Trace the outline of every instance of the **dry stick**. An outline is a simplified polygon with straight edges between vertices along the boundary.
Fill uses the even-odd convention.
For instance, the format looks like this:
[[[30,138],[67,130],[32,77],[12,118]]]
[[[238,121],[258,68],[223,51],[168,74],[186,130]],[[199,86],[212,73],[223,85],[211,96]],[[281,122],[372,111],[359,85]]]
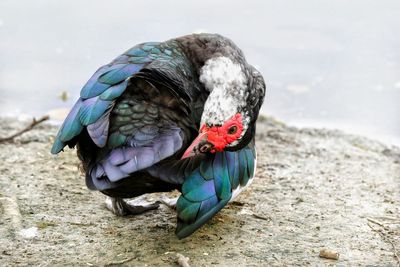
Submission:
[[[128,262],[131,261],[137,257],[130,257],[132,258],[123,259],[125,260],[118,261],[107,263],[103,266],[109,266],[120,265]]]
[[[386,236],[385,235],[382,231],[382,230],[374,228],[370,223],[367,223],[367,224],[373,231],[378,233],[382,238],[385,241],[391,244],[391,247],[392,245],[394,255],[397,261],[397,266],[400,267],[400,256],[398,255],[396,247],[392,241]]]
[[[252,216],[258,219],[269,221],[271,220],[271,218],[260,215],[253,213]]]
[[[67,222],[71,225],[82,226],[93,226],[96,224],[92,223],[88,223],[76,222]]]
[[[13,142],[14,138],[19,136],[26,132],[31,130],[37,125],[49,119],[49,117],[50,116],[46,115],[44,116],[43,116],[37,120],[34,118],[30,125],[14,134],[8,137],[2,138],[0,138],[0,143]]]
[[[386,230],[387,230],[387,227],[384,225],[385,224],[377,220],[371,218],[367,218],[368,221],[378,225],[382,227]]]

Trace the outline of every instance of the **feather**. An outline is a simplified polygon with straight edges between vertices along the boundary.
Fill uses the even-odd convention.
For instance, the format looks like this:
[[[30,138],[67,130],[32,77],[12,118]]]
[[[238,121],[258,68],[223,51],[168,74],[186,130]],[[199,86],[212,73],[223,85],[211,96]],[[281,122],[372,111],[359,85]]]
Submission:
[[[229,174],[230,180],[231,185],[232,189],[236,189],[238,187],[239,183],[239,170],[238,153],[236,152],[226,152],[226,157]]]
[[[249,178],[247,170],[247,158],[245,153],[240,153],[238,154],[239,160],[239,179],[241,187],[246,185]]]
[[[98,95],[97,97],[90,98],[83,101],[81,108],[79,112],[79,118],[81,122],[81,124],[86,126],[95,122],[112,106],[112,102],[99,99]]]
[[[209,198],[216,195],[216,192],[214,184],[212,180],[207,181],[202,177],[201,176],[202,182],[200,185],[197,180],[196,182],[197,182],[196,186],[193,186],[193,182],[189,185],[185,187],[186,190],[182,192],[184,195],[184,197],[190,201],[195,202],[200,202]],[[199,173],[198,172],[193,175],[195,177],[199,177]]]
[[[184,221],[189,222],[189,223],[195,221],[197,213],[200,207],[201,203],[196,202],[192,202],[183,197],[184,198],[179,198],[177,202],[177,209],[179,206],[179,208],[181,212],[179,213],[178,214],[178,218],[179,218]]]
[[[200,172],[203,177],[207,180],[210,180],[214,178],[213,171],[213,169],[208,167],[210,166],[208,165],[212,164],[211,158],[206,158],[204,161],[200,166]]]
[[[249,179],[253,177],[255,165],[254,167],[254,160],[255,156],[252,150],[248,149],[243,150],[245,151],[247,160],[247,171],[248,177]],[[246,181],[242,182],[246,184],[247,184],[248,180]]]
[[[181,239],[186,237],[190,235],[199,228],[210,219],[224,207],[228,202],[228,200],[224,200],[219,202],[209,210],[207,211],[204,209],[201,214],[202,215],[201,217],[197,217],[195,221],[192,223],[192,221],[184,221],[180,215],[179,214],[181,213],[178,213],[178,221],[177,225],[176,232],[175,232],[178,238]],[[177,209],[178,211],[178,207],[177,205]],[[179,198],[178,201],[179,203]]]
[[[197,216],[200,218],[204,216],[206,214],[216,206],[217,206],[219,200],[218,200],[217,196],[214,195],[209,198],[201,202],[201,203]]]
[[[124,145],[127,139],[127,137],[122,134],[118,132],[114,132],[109,136],[107,144],[110,149],[120,146]]]
[[[78,134],[80,133],[83,128],[82,124],[78,118],[79,116],[79,112],[82,105],[82,99],[79,99],[75,104],[66,118],[61,127],[55,139],[55,143],[54,143],[52,148],[51,151],[52,154],[56,154],[60,152],[64,147],[66,144],[66,142],[70,140]]]
[[[77,118],[79,116],[79,112],[83,104],[82,100],[80,98],[73,107],[65,120],[63,125],[62,126],[58,137],[60,140],[65,142],[71,140],[76,134],[77,133],[81,131],[83,127],[81,123]]]
[[[138,57],[132,56],[131,58],[130,56],[129,62],[135,64],[142,64],[149,63],[153,61],[153,59],[149,57]]]
[[[141,46],[136,46],[126,52],[124,53],[127,55],[133,57],[147,57],[149,53],[144,50],[139,47]]]
[[[125,80],[125,81],[110,87],[102,93],[100,94],[99,98],[102,100],[113,100],[120,96],[125,90],[127,86],[128,82],[128,80]]]
[[[127,65],[122,65],[122,67],[118,69],[116,69],[110,70],[100,75],[98,79],[99,82],[102,83],[113,85],[118,84],[139,71],[143,66],[143,64],[129,64]]]
[[[66,145],[67,144],[63,142],[58,138],[56,138],[51,149],[51,153],[54,154],[56,154],[60,152]]]
[[[159,42],[147,42],[141,45],[142,50],[148,52],[154,48],[156,46],[160,44]]]
[[[100,119],[99,119],[94,123],[87,126],[87,130],[89,135],[95,144],[99,147],[103,147],[106,145],[108,136],[109,126],[109,121],[110,109],[102,115]]]
[[[100,165],[104,170],[105,174],[111,182],[115,182],[120,180],[123,178],[127,177],[128,175],[127,173],[121,170],[122,169],[117,166],[110,163],[112,162],[106,161]],[[103,177],[104,176],[96,177],[96,174],[97,173],[89,171],[92,173],[92,178],[94,182],[94,184],[96,184],[96,180],[102,179]],[[94,166],[98,168],[99,165]]]
[[[226,157],[226,153],[216,153],[215,156],[212,168],[213,168],[214,176],[214,184],[216,193],[219,199],[229,199],[231,195],[231,187],[228,170],[225,157]]]
[[[176,233],[179,238],[183,238],[194,232],[228,203],[232,195],[232,191],[226,157],[228,152],[223,152],[209,155],[191,175],[185,179],[182,188],[182,194],[178,200],[179,205],[177,205],[178,218],[178,224]],[[193,204],[194,203],[200,204],[198,206]],[[184,211],[184,215],[180,214]]]
[[[100,179],[104,179],[92,170],[102,165],[105,174],[111,182],[117,182],[135,172],[149,167],[170,156],[180,149],[182,145],[182,139],[179,128],[174,128],[167,130],[162,134],[155,136],[146,146],[132,147],[126,147],[126,146],[114,148],[102,159],[101,159],[93,166],[89,170],[92,180]]]
[[[129,58],[131,58],[127,55],[122,54],[122,55],[119,56],[112,61],[112,64],[128,64],[129,62]]]
[[[108,84],[99,83],[98,79],[103,74],[112,70],[121,68],[122,67],[127,65],[125,64],[112,64],[110,65],[106,65],[98,69],[94,74],[83,87],[80,94],[81,98],[85,99],[94,97],[99,95],[104,92],[104,91],[110,87],[110,85]]]
[[[195,188],[200,187],[204,184],[204,178],[197,170],[195,171],[194,171],[190,177],[190,180],[189,177],[188,177],[182,187],[182,194],[185,195]]]

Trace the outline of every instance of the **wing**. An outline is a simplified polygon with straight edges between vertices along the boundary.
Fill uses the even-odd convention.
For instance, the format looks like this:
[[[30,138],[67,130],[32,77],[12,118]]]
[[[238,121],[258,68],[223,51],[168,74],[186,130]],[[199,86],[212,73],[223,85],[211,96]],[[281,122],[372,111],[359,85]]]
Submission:
[[[179,238],[187,237],[195,231],[222,209],[241,189],[249,184],[254,175],[255,167],[255,152],[253,142],[241,150],[233,152],[222,152],[211,155],[206,159],[202,161],[199,167],[193,171],[183,184],[182,189],[182,194],[179,198],[177,203],[178,223],[176,233]]]
[[[83,163],[86,174],[86,183],[90,189],[105,190],[116,188],[122,179],[129,177],[135,172],[145,169],[171,156],[181,149],[185,142],[192,140],[191,133],[196,131],[197,124],[192,113],[191,104],[202,100],[198,96],[201,91],[196,81],[191,64],[180,50],[178,45],[173,43],[147,43],[138,45],[124,53],[109,64],[100,68],[89,80],[81,91],[81,95],[64,122],[59,131],[52,148],[51,152],[55,154],[61,151],[66,145],[73,146],[78,143],[78,154]],[[169,181],[176,184],[183,179],[169,177]]]
[[[71,110],[61,127],[57,135],[51,151],[54,154],[59,153],[72,139],[80,134],[84,127],[88,127],[88,131],[95,144],[100,147],[104,146],[107,140],[108,120],[109,113],[113,106],[115,101],[125,90],[129,82],[129,78],[137,73],[147,64],[152,61],[148,53],[143,50],[143,45],[138,45],[129,50],[109,64],[101,67],[95,73],[84,86],[81,91],[80,97]],[[100,122],[96,122],[101,118]]]
[[[71,110],[61,127],[56,137],[50,153],[57,154],[67,145],[75,146],[74,138],[80,134],[85,127],[93,141],[98,147],[104,147],[108,138],[109,116],[115,102],[126,90],[130,83],[131,78],[141,75],[151,80],[151,76],[160,75],[166,82],[168,74],[181,73],[181,68],[190,69],[185,59],[176,46],[170,45],[173,48],[169,49],[167,44],[151,42],[137,45],[118,57],[110,63],[98,69],[95,73],[84,86],[81,91],[80,97]],[[187,95],[187,91],[181,86],[189,86],[186,84],[177,84],[173,82],[168,84],[170,90],[175,91],[176,97],[195,97],[191,95]],[[178,80],[179,76],[174,81]]]

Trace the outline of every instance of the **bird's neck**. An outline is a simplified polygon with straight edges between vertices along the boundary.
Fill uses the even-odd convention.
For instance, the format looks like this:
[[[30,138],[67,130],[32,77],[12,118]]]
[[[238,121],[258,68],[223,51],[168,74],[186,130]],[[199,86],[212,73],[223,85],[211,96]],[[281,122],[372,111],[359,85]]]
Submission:
[[[206,61],[200,72],[200,76],[199,80],[210,93],[205,103],[202,118],[202,123],[206,122],[215,125],[221,125],[234,115],[242,111],[246,104],[247,94],[246,96],[247,80],[241,66],[230,59],[226,57],[215,57]]]
[[[192,34],[174,40],[180,44],[182,49],[198,74],[199,80],[209,95],[205,103],[201,121],[201,124],[208,123],[217,125],[222,123],[234,115],[243,112],[247,99],[247,75],[246,61],[242,52],[231,40],[217,34]],[[248,114],[241,114],[244,118],[248,118]]]

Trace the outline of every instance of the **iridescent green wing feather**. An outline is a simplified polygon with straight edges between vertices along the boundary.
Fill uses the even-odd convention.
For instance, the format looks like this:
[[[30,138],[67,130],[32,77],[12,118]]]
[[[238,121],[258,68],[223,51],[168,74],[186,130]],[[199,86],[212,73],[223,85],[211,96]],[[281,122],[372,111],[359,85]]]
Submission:
[[[232,192],[240,187],[246,186],[250,179],[253,178],[255,165],[255,152],[253,147],[250,145],[239,151],[231,152],[227,151],[209,155],[185,180],[182,187],[182,194],[178,200],[177,204],[178,222],[176,233],[179,238],[183,238],[188,236],[198,229],[224,207],[232,199]]]

